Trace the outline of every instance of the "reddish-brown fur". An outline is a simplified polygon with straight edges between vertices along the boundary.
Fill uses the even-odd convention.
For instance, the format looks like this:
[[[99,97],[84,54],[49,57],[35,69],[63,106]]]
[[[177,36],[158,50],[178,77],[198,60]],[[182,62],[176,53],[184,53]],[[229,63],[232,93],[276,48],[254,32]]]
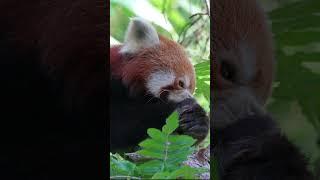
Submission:
[[[110,49],[110,56],[111,72],[113,77],[121,79],[123,83],[132,88],[133,86],[134,91],[145,90],[144,85],[149,75],[156,70],[171,70],[175,73],[176,77],[187,75],[191,76],[191,81],[190,90],[193,92],[195,88],[195,77],[194,73],[193,66],[189,60],[183,48],[175,42],[164,37],[160,35],[160,44],[154,47],[142,49],[142,50],[131,56],[121,55],[119,54],[119,50],[121,46],[115,46]]]

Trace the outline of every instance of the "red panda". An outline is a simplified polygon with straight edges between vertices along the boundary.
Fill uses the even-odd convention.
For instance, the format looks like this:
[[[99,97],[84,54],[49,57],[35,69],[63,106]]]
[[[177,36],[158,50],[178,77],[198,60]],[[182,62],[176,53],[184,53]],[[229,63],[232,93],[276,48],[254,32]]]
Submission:
[[[144,20],[139,18],[133,18],[130,23],[128,28],[124,45],[112,47],[110,50],[110,61],[112,77],[113,78],[122,80],[123,84],[130,88],[130,91],[134,94],[142,91],[145,93],[149,93],[158,98],[160,98],[163,93],[168,93],[168,100],[176,102],[180,102],[186,98],[191,97],[195,89],[195,76],[194,69],[183,48],[178,44],[173,41],[158,35],[154,28]]]
[[[269,27],[263,10],[255,0],[213,0],[213,27],[212,32],[214,36],[211,43],[212,47],[211,51],[214,63],[211,91],[213,95],[211,102],[213,108],[212,113],[213,135],[211,141],[213,153],[218,162],[218,172],[221,180],[252,180],[256,179],[263,180],[269,179],[278,180],[308,180],[312,179],[304,156],[281,132],[272,118],[266,111],[264,107],[268,98],[270,97],[274,75],[275,64],[272,39],[272,34]]]
[[[111,124],[111,150],[137,145],[145,137],[147,128],[161,128],[165,121],[165,118],[172,113],[178,103],[192,97],[195,87],[195,73],[194,68],[183,48],[178,44],[158,34],[153,26],[145,20],[140,18],[132,18],[126,33],[124,44],[116,46],[110,47],[111,85]],[[207,131],[203,131],[202,134],[207,134]],[[209,127],[206,123],[202,126]]]

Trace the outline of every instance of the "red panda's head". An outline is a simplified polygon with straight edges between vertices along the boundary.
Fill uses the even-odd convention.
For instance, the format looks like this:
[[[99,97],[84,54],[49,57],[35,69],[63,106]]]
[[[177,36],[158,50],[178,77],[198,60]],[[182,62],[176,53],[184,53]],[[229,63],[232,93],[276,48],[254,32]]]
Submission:
[[[112,76],[121,79],[124,84],[129,88],[131,93],[143,92],[158,98],[163,98],[164,96],[166,100],[173,102],[179,102],[189,97],[191,97],[195,89],[195,76],[194,69],[183,48],[178,44],[173,41],[158,35],[154,27],[143,19],[137,18],[133,18],[130,23],[126,35],[125,40],[123,45],[112,47],[110,50],[111,58],[111,66]]]
[[[272,35],[265,13],[256,0],[215,0],[213,3],[214,10],[213,14],[214,22],[213,31],[214,37],[211,43],[212,46],[211,53],[214,57],[213,64],[213,86],[211,86],[211,92],[214,92],[211,101],[214,108],[214,113],[212,113],[215,128],[223,128],[239,119],[245,117],[249,114],[258,114],[265,113],[264,105],[271,94],[275,66]]]

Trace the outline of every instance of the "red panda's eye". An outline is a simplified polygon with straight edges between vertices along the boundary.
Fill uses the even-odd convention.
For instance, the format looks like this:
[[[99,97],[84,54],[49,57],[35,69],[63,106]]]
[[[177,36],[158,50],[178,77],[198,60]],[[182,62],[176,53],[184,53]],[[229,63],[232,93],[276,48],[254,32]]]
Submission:
[[[236,69],[232,64],[228,63],[225,61],[224,60],[221,64],[221,74],[223,78],[229,81],[232,81],[232,83],[235,79],[236,73]]]
[[[184,88],[186,88],[183,86],[185,86],[184,82],[181,80],[180,79],[178,83],[179,87]]]

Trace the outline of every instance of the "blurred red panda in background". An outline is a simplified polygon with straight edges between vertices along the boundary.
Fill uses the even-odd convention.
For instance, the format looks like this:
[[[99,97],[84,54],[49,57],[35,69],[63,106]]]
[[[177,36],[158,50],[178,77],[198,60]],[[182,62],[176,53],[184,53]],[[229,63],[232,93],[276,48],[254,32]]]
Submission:
[[[211,143],[214,156],[218,160],[219,179],[224,180],[308,180],[312,179],[311,174],[307,167],[307,162],[304,156],[283,134],[270,115],[266,112],[265,107],[266,102],[271,94],[274,76],[275,62],[274,58],[272,34],[263,10],[256,0],[213,0],[212,17],[213,17],[212,30],[211,55],[213,58],[213,71],[211,91],[212,117],[212,130]]]
[[[160,128],[164,125],[166,119],[173,111],[178,103],[193,97],[192,95],[195,89],[195,73],[194,68],[182,47],[173,41],[159,35],[151,24],[142,18],[132,18],[128,27],[124,43],[121,45],[110,47],[111,85],[111,100],[110,104],[111,110],[111,120],[110,124],[111,130],[110,138],[111,142],[111,150],[137,145],[145,137],[147,128],[153,127]],[[195,119],[192,123],[197,122],[188,133],[197,132],[198,137],[204,138],[208,131],[208,122],[203,122],[200,117],[200,121]]]

